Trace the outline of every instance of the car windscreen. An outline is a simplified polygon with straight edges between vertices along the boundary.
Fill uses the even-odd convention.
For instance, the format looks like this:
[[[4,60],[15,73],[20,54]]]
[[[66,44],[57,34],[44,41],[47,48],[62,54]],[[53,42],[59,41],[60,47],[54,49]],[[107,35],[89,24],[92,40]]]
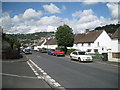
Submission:
[[[59,52],[64,52],[60,50],[59,50]]]
[[[25,49],[26,52],[30,52],[32,50],[28,49]]]
[[[56,51],[53,49],[51,49],[51,51]]]
[[[78,55],[86,55],[86,52],[78,52]]]

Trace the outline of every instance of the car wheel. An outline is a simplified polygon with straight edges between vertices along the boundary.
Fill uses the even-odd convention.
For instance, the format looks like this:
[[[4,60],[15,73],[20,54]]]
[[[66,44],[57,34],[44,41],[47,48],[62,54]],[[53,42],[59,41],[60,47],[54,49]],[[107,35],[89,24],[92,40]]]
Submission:
[[[81,58],[79,56],[78,61],[81,62]]]
[[[73,60],[71,55],[70,58],[72,60]]]

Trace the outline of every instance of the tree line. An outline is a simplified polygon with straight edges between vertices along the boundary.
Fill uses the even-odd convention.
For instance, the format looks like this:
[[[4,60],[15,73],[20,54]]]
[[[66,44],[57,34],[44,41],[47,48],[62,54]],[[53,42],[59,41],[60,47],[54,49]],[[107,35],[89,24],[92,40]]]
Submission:
[[[18,40],[17,41],[17,37],[16,39],[12,37],[8,34],[4,34],[6,33],[2,34],[2,40],[3,42],[6,41],[9,43],[11,48],[14,49],[20,50],[20,46],[21,46]]]
[[[100,27],[96,27],[95,30],[103,30],[103,29],[108,33],[113,34],[117,29],[120,25],[120,24],[115,24],[117,25],[113,24],[109,24],[111,25],[108,25]]]

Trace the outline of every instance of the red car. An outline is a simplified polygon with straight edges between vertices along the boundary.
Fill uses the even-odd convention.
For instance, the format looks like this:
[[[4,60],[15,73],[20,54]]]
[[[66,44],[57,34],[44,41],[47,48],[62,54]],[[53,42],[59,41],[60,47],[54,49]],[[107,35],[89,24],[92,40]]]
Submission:
[[[65,55],[64,51],[60,50],[55,50],[55,52],[53,52],[53,55],[58,56],[65,56]]]

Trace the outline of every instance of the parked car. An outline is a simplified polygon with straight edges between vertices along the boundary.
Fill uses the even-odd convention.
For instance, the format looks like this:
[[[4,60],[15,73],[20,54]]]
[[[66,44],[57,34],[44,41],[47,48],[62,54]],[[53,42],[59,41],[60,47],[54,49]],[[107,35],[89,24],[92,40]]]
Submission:
[[[61,50],[55,50],[55,52],[53,52],[53,55],[56,56],[65,56],[65,52]]]
[[[86,52],[82,51],[73,51],[70,55],[71,60],[74,59],[80,61],[93,61],[92,56],[88,55]]]
[[[31,49],[25,48],[24,51],[25,54],[32,54],[32,53]]]
[[[55,52],[55,49],[49,49],[48,51],[48,55],[53,55],[53,52]]]
[[[39,52],[43,53],[47,53],[47,49],[43,48],[39,50],[41,51]]]

